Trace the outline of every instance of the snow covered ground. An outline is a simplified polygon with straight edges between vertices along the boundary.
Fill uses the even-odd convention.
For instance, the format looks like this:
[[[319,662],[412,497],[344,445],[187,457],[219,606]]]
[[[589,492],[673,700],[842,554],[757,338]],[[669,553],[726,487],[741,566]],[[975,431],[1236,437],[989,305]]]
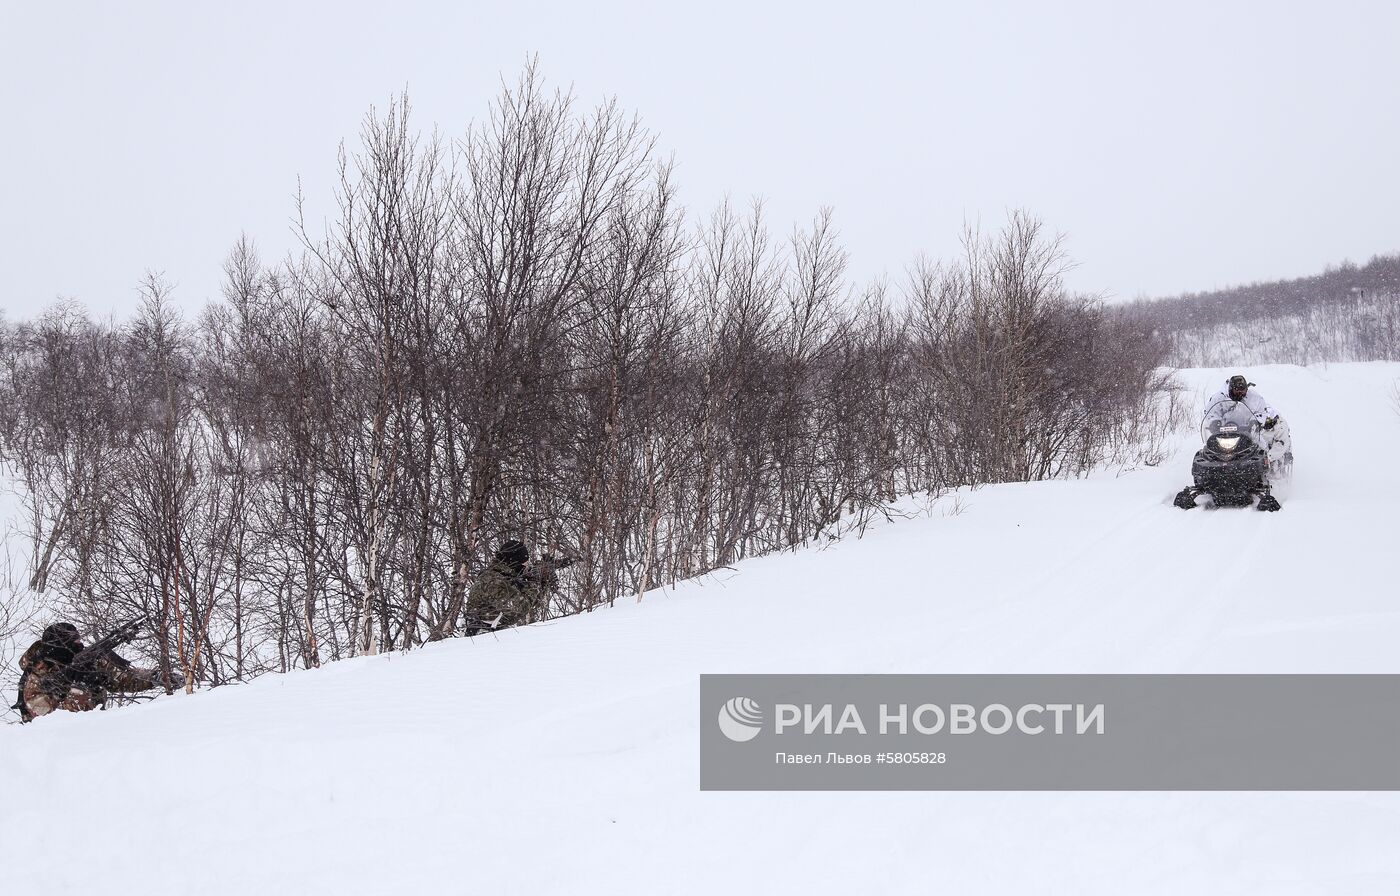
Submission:
[[[2,888],[9,893],[507,893],[802,893],[1335,894],[1400,892],[1400,793],[703,793],[698,790],[697,675],[717,672],[1400,672],[1394,509],[1400,505],[1400,421],[1387,398],[1400,364],[1351,365],[1255,368],[1246,372],[1291,422],[1298,464],[1281,512],[1176,510],[1169,500],[1187,480],[1194,436],[1163,466],[1075,481],[997,486],[942,499],[928,512],[824,548],[748,561],[732,572],[591,615],[298,673],[104,713],[58,716],[0,729]],[[1232,370],[1183,373],[1193,392],[1213,391]]]

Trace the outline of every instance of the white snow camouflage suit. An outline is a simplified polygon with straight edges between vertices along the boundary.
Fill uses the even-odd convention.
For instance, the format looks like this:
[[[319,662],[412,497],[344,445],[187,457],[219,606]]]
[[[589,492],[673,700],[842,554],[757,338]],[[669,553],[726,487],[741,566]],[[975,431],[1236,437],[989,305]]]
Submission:
[[[1267,419],[1277,417],[1278,421],[1271,430],[1260,429],[1258,434],[1261,445],[1265,449],[1271,464],[1277,464],[1287,457],[1291,462],[1291,438],[1288,425],[1262,394],[1250,388],[1242,400],[1236,401],[1229,396],[1229,380],[1223,389],[1207,400],[1203,423],[1203,429],[1213,429],[1215,423],[1234,423],[1247,433],[1257,423],[1261,428]]]

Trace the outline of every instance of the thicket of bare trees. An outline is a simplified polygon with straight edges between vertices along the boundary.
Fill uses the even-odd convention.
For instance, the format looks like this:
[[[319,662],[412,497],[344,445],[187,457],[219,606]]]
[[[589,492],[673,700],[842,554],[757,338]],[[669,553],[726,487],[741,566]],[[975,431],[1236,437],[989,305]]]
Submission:
[[[671,172],[638,122],[608,103],[585,113],[527,72],[480,125],[452,144],[414,134],[405,101],[367,120],[358,152],[342,153],[338,215],[324,233],[303,226],[304,255],[266,266],[247,240],[227,260],[225,300],[191,321],[174,312],[159,277],[146,281],[142,312],[128,323],[97,322],[68,306],[0,331],[0,451],[19,483],[32,550],[30,586],[90,629],[139,612],[154,621],[148,649],[172,687],[220,683],[451,636],[460,630],[465,592],[499,540],[510,537],[577,558],[549,613],[577,613],[857,523],[904,494],[962,485],[1071,475],[1152,445],[1165,384],[1156,371],[1162,352],[1144,327],[1063,289],[1061,245],[1025,213],[991,237],[969,232],[959,262],[916,265],[906,284],[853,289],[830,214],[779,240],[758,209],[721,208],[695,226],[675,203]]]
[[[1385,295],[1400,295],[1400,254],[1375,256],[1363,265],[1347,262],[1328,267],[1322,274],[1288,280],[1258,282],[1229,288],[1151,300],[1139,300],[1127,306],[1134,314],[1162,330],[1228,325],[1248,320],[1258,320],[1305,314],[1320,306],[1346,306],[1360,299]]]
[[[1168,346],[1168,362],[1177,367],[1204,367],[1276,363],[1310,364],[1329,362],[1400,360],[1400,255],[1376,256],[1363,265],[1344,263],[1313,277],[1253,284],[1230,289],[1131,303],[1117,310],[1153,330]]]
[[[1303,364],[1400,360],[1400,291],[1359,294],[1346,301],[1319,303],[1311,308],[1291,313],[1206,326],[1184,326],[1164,333],[1169,362],[1178,367],[1197,367],[1284,363]]]

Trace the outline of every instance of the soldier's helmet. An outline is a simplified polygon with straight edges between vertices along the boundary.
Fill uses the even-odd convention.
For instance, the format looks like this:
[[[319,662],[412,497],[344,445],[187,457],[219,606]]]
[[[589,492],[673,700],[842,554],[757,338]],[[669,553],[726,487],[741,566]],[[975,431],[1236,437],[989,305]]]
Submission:
[[[79,631],[72,623],[60,622],[48,626],[43,633],[43,640],[55,644],[73,645],[79,641]]]
[[[506,541],[499,546],[495,553],[495,559],[516,567],[522,567],[529,559],[529,549],[524,543],[518,540],[512,539]]]
[[[1242,375],[1233,375],[1228,382],[1230,398],[1236,401],[1240,401],[1246,396],[1249,386],[1254,384],[1249,383],[1246,377]]]

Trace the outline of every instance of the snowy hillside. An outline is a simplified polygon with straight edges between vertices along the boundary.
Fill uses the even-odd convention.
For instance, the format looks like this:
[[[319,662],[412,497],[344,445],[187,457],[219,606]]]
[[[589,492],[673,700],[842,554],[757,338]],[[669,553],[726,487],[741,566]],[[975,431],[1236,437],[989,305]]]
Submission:
[[[733,571],[606,611],[401,654],[362,659],[106,713],[56,716],[0,729],[4,890],[14,893],[608,893],[880,893],[1327,894],[1400,892],[1400,794],[1172,793],[701,793],[698,788],[698,674],[733,672],[1400,672],[1394,510],[1400,503],[1400,421],[1388,398],[1400,363],[1247,370],[1292,426],[1298,466],[1279,513],[1172,508],[1171,495],[1187,482],[1194,435],[1162,466],[1081,480],[991,487],[942,499],[929,510],[824,548],[748,561]],[[1233,369],[1185,373],[1190,393],[1213,391]]]

